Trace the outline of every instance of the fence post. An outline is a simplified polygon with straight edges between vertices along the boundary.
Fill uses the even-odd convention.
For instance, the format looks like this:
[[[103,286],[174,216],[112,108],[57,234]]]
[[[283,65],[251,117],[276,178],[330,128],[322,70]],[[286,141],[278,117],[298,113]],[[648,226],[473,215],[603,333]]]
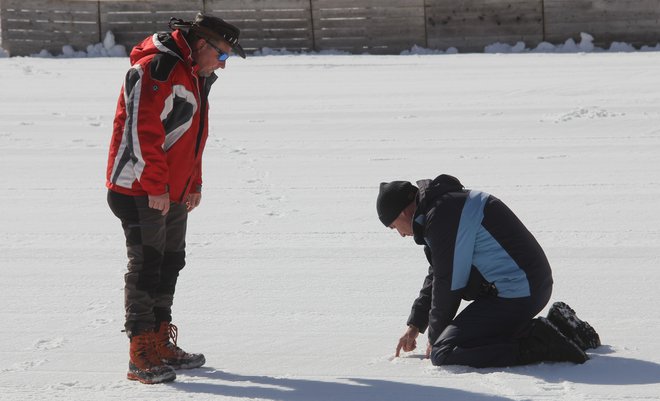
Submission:
[[[313,0],[309,0],[310,14],[311,27],[312,49],[313,51],[317,51],[317,47],[315,33],[314,21],[313,6]]]
[[[6,25],[7,24],[2,21],[6,22],[6,13],[4,12],[5,8],[4,0],[0,0],[0,47],[7,51],[11,54],[11,49],[8,48],[8,44],[5,42],[9,39],[8,36],[8,31]]]
[[[541,0],[541,8],[542,28],[542,41],[547,41],[546,36],[546,26],[545,7],[545,0]]]
[[[427,7],[428,9],[427,2],[429,0],[424,0],[423,5],[423,10],[424,36],[425,42],[424,47],[427,48],[429,47],[428,42],[429,44],[428,36],[428,32],[427,25],[428,27],[427,14]]]
[[[99,39],[99,43],[103,43],[103,31],[101,23],[101,9],[100,0],[98,0],[97,3],[97,23],[98,29],[99,35],[98,33]]]

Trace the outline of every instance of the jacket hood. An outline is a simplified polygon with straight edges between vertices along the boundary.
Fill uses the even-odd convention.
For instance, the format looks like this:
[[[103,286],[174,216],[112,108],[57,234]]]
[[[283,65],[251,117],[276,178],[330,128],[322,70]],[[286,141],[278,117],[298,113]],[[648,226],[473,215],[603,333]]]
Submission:
[[[460,191],[464,189],[464,187],[460,181],[455,177],[446,174],[442,174],[432,180],[422,180],[417,182],[419,188],[418,199],[418,206],[423,203],[429,198],[436,198],[445,194],[446,193]]]
[[[174,56],[192,65],[192,51],[182,31],[178,30],[170,33],[166,32],[156,33],[145,39],[133,48],[130,54],[130,60],[132,66],[145,57],[160,53],[166,53]]]
[[[464,190],[462,183],[454,176],[443,174],[432,180],[421,180],[416,182],[419,189],[416,200],[417,204],[417,208],[413,220],[413,234],[415,242],[420,245],[425,245],[424,235],[424,231],[429,211],[431,210],[436,200],[447,193],[454,192],[458,192]]]

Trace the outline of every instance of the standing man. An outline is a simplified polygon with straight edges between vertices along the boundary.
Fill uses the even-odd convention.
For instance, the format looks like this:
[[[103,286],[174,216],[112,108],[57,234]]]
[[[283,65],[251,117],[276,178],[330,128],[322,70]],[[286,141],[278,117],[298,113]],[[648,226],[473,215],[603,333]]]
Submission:
[[[520,365],[543,361],[566,361],[582,364],[589,359],[584,350],[601,345],[598,336],[588,323],[579,320],[572,309],[562,302],[554,304],[548,318],[534,318],[545,306],[550,299],[553,283],[550,265],[540,245],[517,217],[502,201],[484,192],[465,189],[457,178],[441,174],[437,179],[418,181],[418,188],[405,180],[381,184],[377,202],[378,217],[385,226],[398,231],[402,237],[412,236],[417,244],[423,245],[430,267],[419,296],[413,304],[406,331],[399,341],[395,354],[416,349],[416,337],[428,327],[428,345],[426,353],[434,365],[465,365],[475,367],[496,367]],[[473,301],[456,316],[462,299]]]
[[[125,275],[125,330],[130,340],[128,379],[150,384],[171,381],[176,377],[174,369],[198,368],[205,363],[204,355],[188,353],[177,346],[177,328],[172,323],[171,309],[178,275],[185,264],[185,239],[188,214],[200,205],[202,182],[202,155],[208,134],[208,96],[211,86],[217,78],[214,71],[225,68],[227,59],[233,52],[245,59],[245,53],[239,42],[239,29],[219,18],[199,13],[193,22],[172,18],[169,25],[173,32],[153,34],[132,49],[130,56],[131,67],[128,72],[118,101],[108,159],[107,172],[108,203],[113,213],[120,219],[125,234],[128,257],[128,271]]]

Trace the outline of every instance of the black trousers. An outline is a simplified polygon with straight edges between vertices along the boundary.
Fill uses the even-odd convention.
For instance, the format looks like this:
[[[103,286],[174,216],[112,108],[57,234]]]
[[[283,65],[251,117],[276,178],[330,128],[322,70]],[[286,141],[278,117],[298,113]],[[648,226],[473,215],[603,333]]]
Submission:
[[[478,298],[466,307],[441,334],[433,346],[431,354],[431,360],[434,365],[464,365],[479,368],[513,366],[519,363],[519,339],[525,337],[531,328],[532,319],[542,310],[549,301],[552,290],[551,284],[547,289],[538,291],[531,297],[511,299],[501,298],[494,296],[486,296]]]
[[[171,322],[171,311],[176,284],[179,272],[185,266],[185,239],[188,213],[185,205],[181,204],[171,203],[167,216],[162,216],[159,210],[148,208],[148,196],[129,196],[108,190],[107,200],[111,210],[120,219],[126,239],[128,262],[128,271],[125,275],[125,328],[129,337],[154,328],[164,321]]]

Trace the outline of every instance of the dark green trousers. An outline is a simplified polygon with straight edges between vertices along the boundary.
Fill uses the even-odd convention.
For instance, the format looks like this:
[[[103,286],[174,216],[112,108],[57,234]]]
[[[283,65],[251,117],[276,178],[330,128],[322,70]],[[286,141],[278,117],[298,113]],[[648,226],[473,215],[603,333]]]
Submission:
[[[128,262],[128,271],[125,275],[125,328],[129,337],[157,327],[162,321],[171,322],[171,310],[177,280],[180,270],[185,266],[185,240],[188,212],[184,204],[171,203],[167,216],[162,216],[159,210],[148,208],[148,196],[130,196],[108,191],[107,201],[113,213],[120,219],[126,239]]]

